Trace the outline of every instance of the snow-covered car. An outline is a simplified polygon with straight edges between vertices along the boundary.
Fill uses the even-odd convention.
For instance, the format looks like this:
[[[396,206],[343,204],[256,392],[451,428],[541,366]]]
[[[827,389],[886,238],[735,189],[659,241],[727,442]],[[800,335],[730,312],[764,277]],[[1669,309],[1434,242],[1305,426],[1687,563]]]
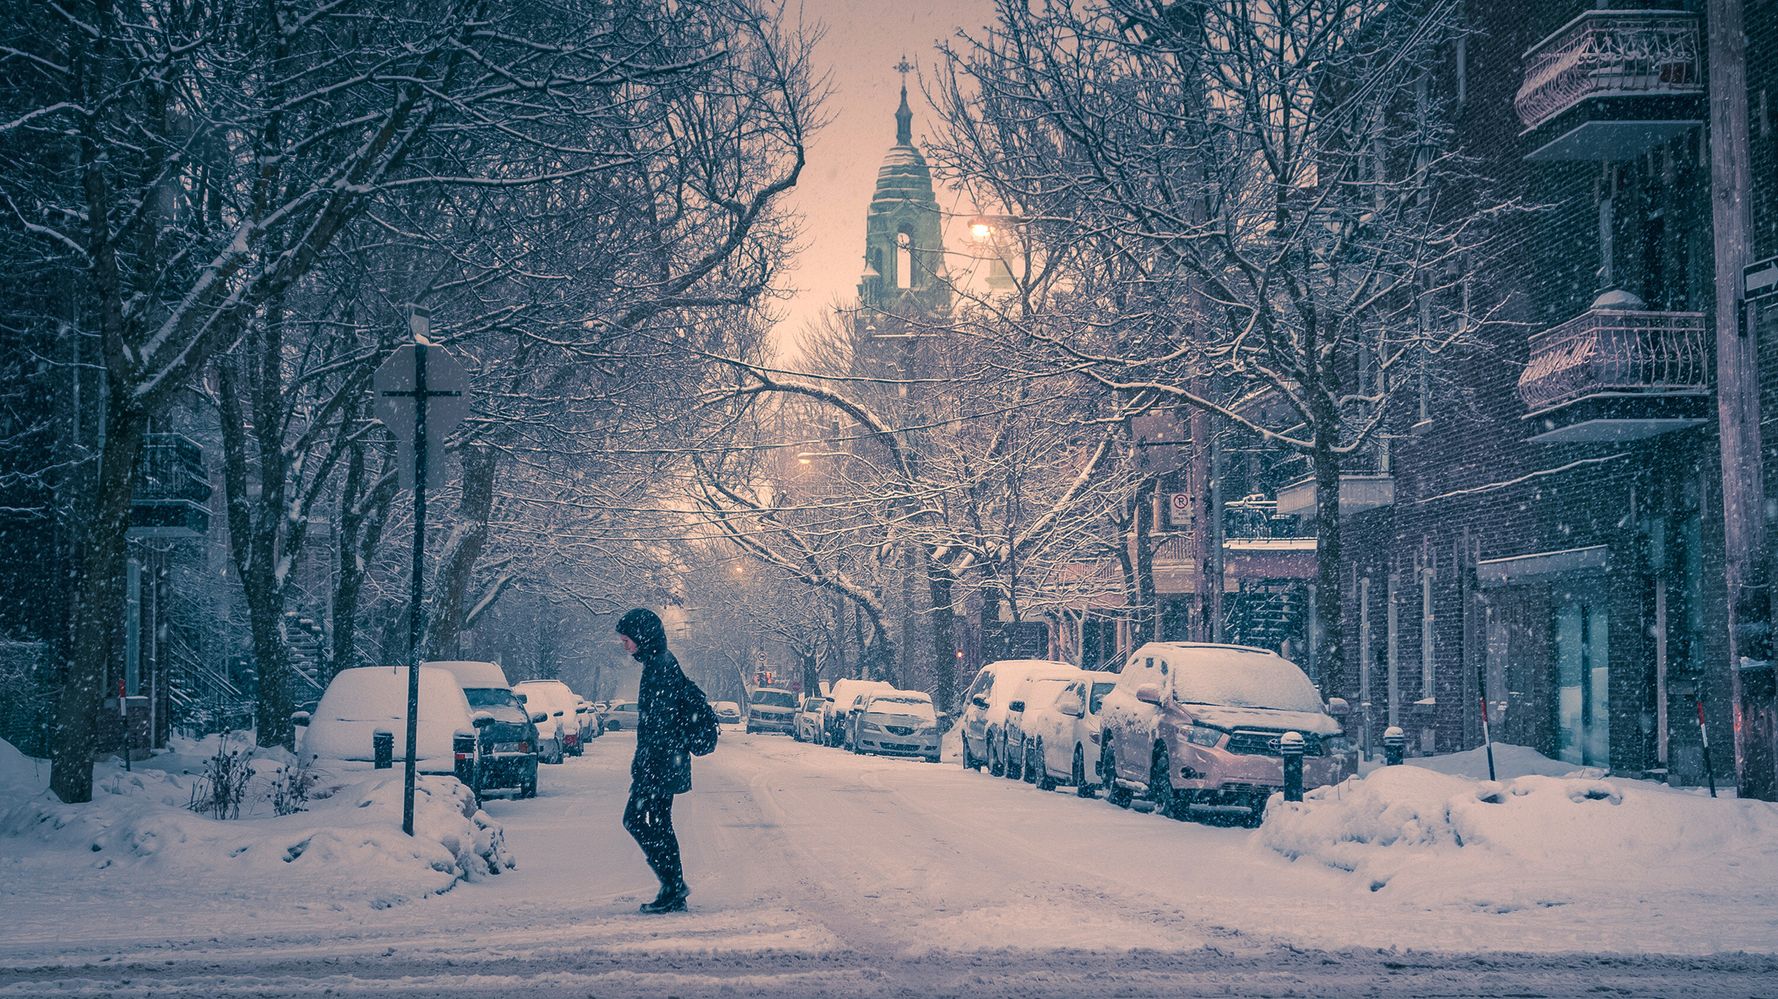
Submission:
[[[1028,694],[1022,723],[1027,745],[1025,777],[1047,791],[1060,784],[1074,787],[1078,796],[1091,797],[1099,784],[1101,710],[1104,698],[1114,687],[1119,674],[1107,671],[1083,671],[1079,677],[1066,680],[1045,680]]]
[[[724,700],[715,700],[709,702],[719,725],[737,725],[742,724],[743,718],[741,707],[737,702]]]
[[[921,691],[888,690],[862,695],[861,706],[854,716],[851,743],[854,753],[917,756],[936,763],[939,756],[938,718],[929,695]]]
[[[824,695],[812,694],[803,697],[795,718],[792,736],[797,742],[819,742],[821,734],[822,717],[824,712],[825,700]]]
[[[370,762],[374,760],[374,733],[380,730],[392,733],[396,766],[401,766],[406,754],[408,666],[347,668],[334,675],[319,701],[303,736],[301,751],[307,758],[325,763],[329,761]],[[449,670],[423,665],[419,669],[419,711],[415,744],[417,771],[430,774],[454,774],[453,738],[458,732],[475,732],[470,705],[456,678]]]
[[[574,694],[566,684],[556,680],[523,681],[513,687],[515,693],[522,695],[528,710],[535,716],[539,711],[547,717],[537,723],[541,760],[546,763],[561,764],[567,755],[578,747],[579,735],[574,713]]]
[[[1072,677],[1081,671],[1070,664],[1048,660],[1004,660],[987,664],[980,669],[965,694],[962,720],[962,761],[965,768],[980,769],[985,763],[992,775],[1001,776],[1008,772],[1004,729],[1009,705],[1023,680],[1033,677]]]
[[[1163,814],[1181,818],[1192,804],[1245,805],[1256,822],[1271,794],[1282,787],[1281,737],[1288,732],[1299,733],[1305,741],[1304,788],[1333,784],[1344,777],[1342,724],[1329,713],[1317,689],[1298,666],[1270,651],[1238,646],[1189,643],[1149,643],[1137,649],[1102,704],[1101,769],[1107,780],[1107,799],[1126,808],[1135,794],[1145,794]]]
[[[530,713],[510,687],[500,665],[476,661],[441,661],[424,665],[449,671],[460,685],[472,711],[487,712],[493,720],[480,731],[480,759],[476,785],[482,790],[513,788],[522,797],[534,797],[537,789],[538,745],[537,730]]]
[[[833,683],[824,699],[820,741],[829,746],[843,746],[850,729],[851,714],[860,695],[871,692],[894,689],[891,684],[881,681],[846,678]]]
[[[631,700],[619,700],[610,702],[605,718],[606,730],[613,731],[634,730],[638,720],[638,702]]]
[[[1025,718],[1027,707],[1052,702],[1064,684],[1079,674],[1078,668],[1065,673],[1055,675],[1045,671],[1037,671],[1013,681],[1012,692],[1008,701],[1002,731],[1004,774],[1010,779],[1024,779],[1028,782],[1035,782],[1035,773],[1028,773],[1026,765],[1033,743],[1026,735]]]
[[[798,699],[795,693],[787,689],[761,687],[749,691],[746,715],[746,729],[747,733],[760,732],[771,732],[790,733],[794,727]]]
[[[602,720],[593,703],[576,696],[576,715],[580,728],[580,744],[583,751],[587,743],[602,734]]]

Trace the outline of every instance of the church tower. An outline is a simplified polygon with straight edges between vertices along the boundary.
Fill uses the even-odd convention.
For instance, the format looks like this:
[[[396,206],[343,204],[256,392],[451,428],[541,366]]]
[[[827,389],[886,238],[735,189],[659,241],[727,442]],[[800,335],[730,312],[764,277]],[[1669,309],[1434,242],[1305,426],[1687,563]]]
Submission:
[[[896,112],[896,142],[883,161],[867,216],[865,266],[857,289],[863,315],[877,313],[876,325],[899,318],[909,320],[948,313],[952,302],[945,274],[939,210],[926,160],[911,139],[912,114],[907,99],[906,74],[913,68],[904,60],[896,69],[903,75],[900,104]]]

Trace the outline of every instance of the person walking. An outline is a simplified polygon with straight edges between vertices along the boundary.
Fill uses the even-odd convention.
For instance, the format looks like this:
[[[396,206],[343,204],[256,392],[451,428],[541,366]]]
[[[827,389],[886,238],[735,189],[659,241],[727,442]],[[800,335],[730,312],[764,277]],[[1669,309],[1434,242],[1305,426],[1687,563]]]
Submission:
[[[684,880],[681,856],[671,817],[674,796],[691,790],[691,749],[710,709],[702,691],[684,672],[666,645],[666,636],[658,615],[639,607],[624,614],[615,628],[629,654],[642,664],[631,791],[623,817],[624,827],[638,843],[662,887],[656,899],[641,906],[641,913],[654,914],[684,911],[690,890]]]

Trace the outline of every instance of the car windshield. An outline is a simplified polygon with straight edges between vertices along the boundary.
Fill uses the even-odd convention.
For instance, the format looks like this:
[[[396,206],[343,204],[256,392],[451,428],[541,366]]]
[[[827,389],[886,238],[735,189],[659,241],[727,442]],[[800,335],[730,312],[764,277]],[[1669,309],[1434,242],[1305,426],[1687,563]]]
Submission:
[[[757,690],[752,693],[750,700],[752,704],[779,707],[793,707],[796,703],[795,695],[788,691],[768,690]]]
[[[464,692],[471,708],[475,710],[488,710],[498,721],[525,721],[526,717],[522,706],[513,692],[505,688],[466,688]]]
[[[1090,712],[1097,715],[1100,711],[1102,702],[1105,695],[1115,688],[1115,682],[1096,682],[1092,685],[1090,697]]]
[[[870,714],[908,717],[926,721],[936,721],[936,714],[930,701],[925,699],[903,698],[879,698],[873,699],[869,708]]]
[[[1168,657],[1173,664],[1174,697],[1178,702],[1311,712],[1323,710],[1319,693],[1299,667],[1274,654],[1244,649],[1194,649]]]

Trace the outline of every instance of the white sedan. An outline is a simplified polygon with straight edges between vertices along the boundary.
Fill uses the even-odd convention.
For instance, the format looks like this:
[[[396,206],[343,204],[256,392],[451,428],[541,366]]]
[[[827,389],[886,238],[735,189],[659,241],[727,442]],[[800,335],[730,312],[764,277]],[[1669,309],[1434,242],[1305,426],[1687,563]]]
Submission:
[[[1097,768],[1102,727],[1101,706],[1104,696],[1116,685],[1117,673],[1088,671],[1072,679],[1043,681],[1033,685],[1032,696],[1036,703],[1028,704],[1023,718],[1026,741],[1025,776],[1044,789],[1053,789],[1059,784],[1073,786],[1081,797],[1091,796],[1101,782]]]

